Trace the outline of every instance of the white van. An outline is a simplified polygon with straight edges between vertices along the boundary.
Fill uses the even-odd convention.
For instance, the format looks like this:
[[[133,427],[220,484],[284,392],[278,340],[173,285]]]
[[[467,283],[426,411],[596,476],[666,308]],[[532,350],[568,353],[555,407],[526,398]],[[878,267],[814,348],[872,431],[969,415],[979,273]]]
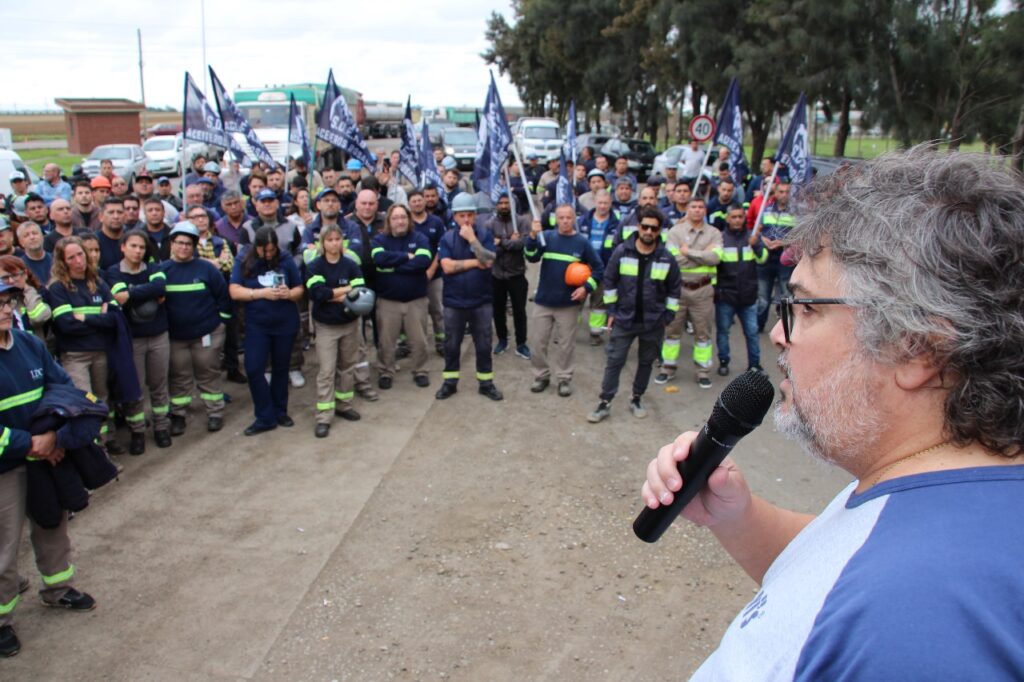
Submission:
[[[520,118],[513,124],[512,133],[519,144],[521,152],[525,158],[531,153],[535,153],[543,160],[552,156],[557,157],[564,141],[557,121],[549,118]]]
[[[18,153],[12,150],[6,150],[0,149],[0,195],[6,196],[10,194],[12,190],[9,179],[10,174],[16,170],[25,173],[32,187],[39,179],[38,175],[26,166],[18,154]]]

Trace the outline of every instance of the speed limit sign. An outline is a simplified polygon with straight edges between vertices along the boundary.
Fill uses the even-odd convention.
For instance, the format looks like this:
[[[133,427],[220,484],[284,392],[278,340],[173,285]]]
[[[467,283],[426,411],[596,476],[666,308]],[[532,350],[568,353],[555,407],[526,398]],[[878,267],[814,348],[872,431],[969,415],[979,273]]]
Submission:
[[[689,126],[689,133],[691,138],[700,142],[704,142],[710,139],[715,133],[715,122],[710,116],[704,115],[697,115],[691,119]]]

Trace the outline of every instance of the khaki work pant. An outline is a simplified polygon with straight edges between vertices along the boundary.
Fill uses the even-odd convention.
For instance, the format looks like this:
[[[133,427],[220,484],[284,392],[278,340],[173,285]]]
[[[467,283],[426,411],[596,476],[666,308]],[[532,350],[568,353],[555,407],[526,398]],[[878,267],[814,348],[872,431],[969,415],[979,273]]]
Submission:
[[[27,475],[26,466],[19,466],[0,475],[0,626],[11,625],[13,618],[13,612],[19,600],[18,552],[26,519]],[[58,601],[73,584],[75,570],[72,562],[72,549],[67,530],[67,513],[65,512],[58,527],[53,529],[43,529],[29,519],[31,542],[35,556],[37,568],[42,578],[42,588],[40,594],[45,602],[52,603]]]
[[[439,277],[431,281],[428,285],[428,314],[432,324],[435,344],[443,341],[445,337],[444,328],[443,299],[443,278]],[[424,320],[424,333],[427,334],[426,320]]]
[[[529,330],[529,344],[531,352],[531,361],[536,379],[550,379],[552,371],[548,361],[549,345],[554,342],[555,348],[551,350],[556,382],[571,381],[574,369],[575,336],[581,309],[581,305],[558,308],[553,308],[535,304]]]
[[[133,339],[133,359],[140,384],[148,388],[155,432],[169,430],[169,403],[168,379],[170,364],[170,344],[168,332],[150,337],[137,337]],[[146,421],[145,416],[145,395],[141,400],[126,407],[126,420],[133,434],[145,432]]]
[[[428,353],[427,339],[424,333],[428,317],[428,297],[424,297],[407,302],[384,299],[377,299],[377,322],[379,329],[378,367],[380,376],[393,377],[396,370],[395,352],[398,339],[404,327],[411,353],[412,371],[414,376],[427,374],[426,368]]]
[[[187,340],[170,340],[170,365],[169,388],[172,415],[185,417],[193,399],[193,391],[197,385],[208,417],[222,417],[224,409],[224,397],[221,374],[221,358],[225,335],[224,325],[220,324],[209,336],[208,344],[203,343],[204,337]]]
[[[665,338],[662,348],[663,371],[670,376],[675,375],[679,362],[681,346],[681,335],[688,316],[694,328],[694,345],[692,354],[695,370],[695,379],[709,376],[709,370],[712,364],[713,350],[711,337],[714,318],[714,286],[708,285],[696,290],[681,289],[680,309],[666,329]]]
[[[328,325],[314,320],[316,340],[315,349],[318,361],[316,418],[317,424],[330,424],[335,410],[344,410],[350,408],[354,397],[355,367],[357,361],[361,334],[361,320],[339,325]]]
[[[108,399],[108,361],[106,351],[74,351],[62,353],[60,360],[62,366],[76,387],[83,391],[89,392],[107,404],[108,408],[108,417],[101,426],[100,437],[101,441],[107,441],[114,437],[115,425],[113,420],[114,410]]]

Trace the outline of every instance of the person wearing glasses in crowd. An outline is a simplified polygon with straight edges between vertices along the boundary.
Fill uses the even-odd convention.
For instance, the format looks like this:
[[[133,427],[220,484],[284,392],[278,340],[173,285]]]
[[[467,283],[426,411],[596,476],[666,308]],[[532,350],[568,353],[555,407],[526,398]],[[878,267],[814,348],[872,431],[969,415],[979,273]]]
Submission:
[[[293,343],[299,327],[299,314],[295,302],[301,298],[304,292],[298,268],[291,256],[281,252],[274,227],[264,226],[257,230],[252,245],[235,264],[229,289],[232,300],[245,304],[245,323],[244,352],[245,368],[253,401],[255,420],[244,432],[247,437],[277,428],[295,426],[288,412],[289,362]],[[271,367],[269,385],[264,372],[268,359]]]
[[[223,426],[224,397],[221,375],[221,356],[225,337],[224,322],[231,317],[231,306],[226,283],[218,268],[208,261],[194,255],[200,236],[197,227],[187,220],[175,226],[170,233],[170,259],[161,264],[161,270],[166,277],[165,302],[171,348],[169,387],[171,406],[171,436],[184,434],[187,425],[186,416],[193,399],[193,389],[197,384],[207,417],[207,431],[218,432]]]
[[[610,404],[617,392],[620,374],[634,340],[638,340],[638,364],[634,378],[629,406],[634,417],[643,418],[648,414],[641,401],[650,381],[653,364],[658,357],[666,326],[672,322],[679,307],[681,280],[678,264],[660,237],[665,215],[656,207],[644,206],[639,210],[637,230],[625,238],[613,252],[605,268],[602,287],[611,333],[607,347],[607,358],[598,406],[587,418],[592,423],[598,423],[610,415]]]
[[[1024,638],[1019,637],[1024,594],[1019,585],[1024,543],[1017,520],[1024,488],[1024,367],[1019,359],[1024,336],[1024,183],[1019,175],[984,156],[917,148],[877,158],[824,178],[810,188],[806,208],[783,241],[797,250],[797,262],[771,334],[783,378],[775,414],[776,428],[813,456],[842,469],[854,478],[818,516],[785,510],[752,493],[735,461],[727,457],[681,514],[691,521],[707,527],[760,588],[692,679],[864,679],[1017,679],[1024,668]],[[641,495],[648,508],[670,503],[682,484],[677,467],[698,434],[689,431],[662,449],[648,467]]]
[[[14,328],[34,334],[45,339],[45,324],[52,318],[52,310],[43,297],[45,286],[26,265],[22,260],[14,255],[0,256],[0,282],[13,286],[20,290],[19,300],[21,305],[14,313]]]

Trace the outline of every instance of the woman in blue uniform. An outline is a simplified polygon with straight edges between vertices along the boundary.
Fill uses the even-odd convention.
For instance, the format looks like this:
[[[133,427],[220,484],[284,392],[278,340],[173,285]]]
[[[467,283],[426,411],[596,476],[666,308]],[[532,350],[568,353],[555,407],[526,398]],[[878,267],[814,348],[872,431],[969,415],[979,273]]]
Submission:
[[[287,413],[290,351],[299,328],[299,315],[295,302],[304,294],[301,278],[294,260],[289,255],[281,256],[276,231],[270,227],[262,227],[256,233],[254,242],[235,263],[229,290],[231,298],[245,305],[245,368],[254,405],[255,421],[243,432],[248,436],[274,429],[278,426],[290,427],[295,424]],[[269,356],[271,364],[271,379],[268,386],[264,371]]]

